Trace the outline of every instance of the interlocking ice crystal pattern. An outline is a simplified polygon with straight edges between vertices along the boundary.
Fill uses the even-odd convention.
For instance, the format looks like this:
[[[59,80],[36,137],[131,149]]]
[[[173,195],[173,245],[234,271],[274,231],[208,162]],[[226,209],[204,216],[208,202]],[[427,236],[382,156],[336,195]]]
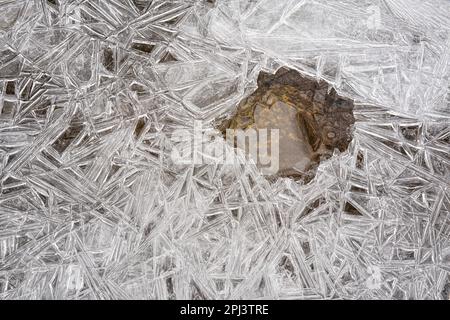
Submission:
[[[66,0],[18,1],[0,1],[0,299],[237,299],[241,298],[314,299],[448,299],[450,290],[449,149],[450,3],[446,0],[294,0],[231,0],[209,1],[110,0],[84,1]],[[313,181],[304,185],[286,177],[270,182],[252,165],[225,166],[219,163],[177,165],[171,160],[172,134],[177,129],[192,130],[192,121],[201,119],[203,128],[213,128],[216,121],[228,117],[239,102],[254,91],[259,72],[274,72],[283,65],[328,83],[342,96],[355,100],[353,139],[348,149],[321,163]]]

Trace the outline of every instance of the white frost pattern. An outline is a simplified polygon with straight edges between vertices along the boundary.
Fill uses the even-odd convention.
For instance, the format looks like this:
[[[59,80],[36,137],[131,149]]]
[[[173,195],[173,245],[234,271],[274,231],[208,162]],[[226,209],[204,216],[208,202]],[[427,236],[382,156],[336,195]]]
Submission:
[[[364,299],[449,299],[450,289],[450,127],[449,123],[450,3],[445,0],[279,0],[170,0],[56,0],[28,1],[0,1],[0,299],[272,299]],[[203,127],[212,128],[214,120],[228,117],[238,102],[256,88],[256,79],[260,70],[273,72],[284,65],[330,83],[340,94],[356,100],[354,139],[348,151],[335,156],[321,165],[314,181],[305,186],[288,179],[266,180],[253,165],[228,167],[214,163],[180,166],[171,162],[171,133],[178,129],[190,130],[194,120],[203,120]]]

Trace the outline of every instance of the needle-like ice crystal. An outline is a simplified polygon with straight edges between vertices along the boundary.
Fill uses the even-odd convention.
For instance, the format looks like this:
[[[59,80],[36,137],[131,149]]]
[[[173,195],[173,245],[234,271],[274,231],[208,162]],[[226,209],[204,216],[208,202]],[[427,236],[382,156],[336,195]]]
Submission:
[[[450,277],[450,120],[449,103],[450,49],[450,3],[446,0],[279,0],[155,0],[31,1],[0,1],[0,299],[239,299],[243,298],[288,299],[449,299]],[[232,116],[238,103],[255,92],[259,73],[273,74],[284,67],[325,83],[339,95],[355,102],[352,140],[347,149],[337,153],[320,164],[310,184],[284,177],[269,181],[252,163],[228,165],[218,161],[177,163],[171,153],[189,147],[197,120],[205,133]],[[200,144],[226,145],[225,140],[200,140]],[[185,132],[182,140],[174,140],[175,132]]]

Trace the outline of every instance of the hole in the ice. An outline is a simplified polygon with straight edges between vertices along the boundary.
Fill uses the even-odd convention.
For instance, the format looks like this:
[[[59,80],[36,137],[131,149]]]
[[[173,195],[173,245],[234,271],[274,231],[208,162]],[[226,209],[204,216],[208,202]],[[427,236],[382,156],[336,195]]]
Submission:
[[[102,215],[105,215],[107,212],[105,208],[103,207],[100,207],[96,208],[96,211]]]
[[[262,277],[258,287],[258,290],[262,292],[265,290],[266,286],[266,282],[264,278],[265,277]]]
[[[386,188],[384,184],[375,184],[375,188],[376,194],[380,196],[385,195],[389,194],[388,193],[388,190]]]
[[[130,90],[136,93],[138,97],[142,96],[146,91],[146,87],[138,83],[134,83],[130,86]]]
[[[44,118],[47,116],[47,112],[50,110],[51,106],[51,102],[48,100],[44,100],[44,101],[36,106],[33,110],[34,115],[39,118]]]
[[[364,167],[364,155],[362,151],[358,151],[356,161],[356,168],[361,169],[361,171]]]
[[[159,62],[161,63],[174,62],[179,61],[169,52],[167,52],[161,59]]]
[[[420,44],[422,42],[423,38],[421,35],[415,34],[414,34],[412,38],[412,42],[415,44]]]
[[[194,280],[191,280],[191,285],[192,289],[191,294],[191,299],[194,300],[206,300],[206,296],[204,295],[199,287]]]
[[[278,266],[285,270],[288,274],[293,275],[295,274],[295,269],[290,258],[284,255],[281,259]]]
[[[144,129],[146,122],[144,118],[142,116],[137,122],[135,127],[134,134],[135,138],[139,138],[141,135]]]
[[[408,157],[408,155],[404,149],[401,142],[397,141],[393,141],[386,140],[382,141],[381,142],[389,148],[394,151],[394,155],[396,153],[402,156],[407,157]]]
[[[144,228],[144,229],[143,233],[145,237],[149,236],[150,233],[154,230],[156,226],[155,223],[151,222]]]
[[[148,54],[152,52],[155,46],[156,45],[153,45],[145,43],[134,43],[130,46],[134,49],[141,52]]]
[[[303,251],[306,256],[308,256],[311,252],[311,248],[309,242],[302,242],[301,245]]]
[[[25,185],[18,185],[14,186],[4,186],[2,191],[1,194],[3,195],[14,194],[14,193],[18,194],[22,191],[26,190],[27,189]]]
[[[48,197],[40,193],[38,193],[38,195],[43,205],[46,206],[48,205]]]
[[[14,117],[15,112],[16,108],[16,104],[14,102],[5,100],[4,102],[3,100],[3,107],[2,105],[0,114],[5,117],[7,118],[11,118]]]
[[[413,250],[407,250],[400,248],[396,248],[394,251],[394,258],[395,258],[402,261],[409,260],[414,260],[415,258],[415,254]]]
[[[135,6],[141,13],[146,10],[150,3],[152,3],[147,0],[132,0]]]
[[[205,6],[209,8],[214,8],[216,5],[217,1],[215,0],[204,0]]]
[[[320,197],[316,199],[315,200],[308,203],[303,210],[302,215],[301,213],[300,217],[303,217],[310,214],[316,210],[318,208],[325,203],[327,203],[327,201],[324,197]]]
[[[445,285],[442,291],[442,298],[446,300],[450,300],[450,279],[449,282],[445,284]]]
[[[240,215],[239,214],[239,210],[237,209],[231,209],[231,213],[234,219],[235,218],[237,220],[239,220]]]
[[[32,81],[28,81],[28,83],[20,89],[20,96],[21,100],[25,100],[24,101],[28,100],[31,96],[32,89],[33,83]]]
[[[416,126],[412,125],[413,126],[407,126],[401,127],[401,131],[402,135],[406,140],[410,141],[415,142],[418,140],[420,132],[420,126]]]
[[[8,83],[7,81],[5,92],[8,95],[15,95],[15,82],[13,81],[9,81]]]
[[[14,159],[16,159],[17,155],[17,153],[9,153],[11,154],[7,154],[7,165],[10,165],[13,161],[14,163]]]
[[[60,164],[59,160],[55,158],[55,154],[54,152],[50,152],[46,150],[43,150],[41,153],[42,158],[46,160],[50,164],[56,167],[59,167],[60,165]],[[52,166],[48,166],[46,167],[50,167]]]
[[[367,190],[362,188],[358,186],[352,185],[350,189],[351,193],[352,192],[367,193]]]
[[[221,292],[225,290],[225,280],[223,279],[214,279],[214,282],[216,286],[216,290],[219,292]]]
[[[327,83],[314,80],[302,75],[298,71],[285,68],[281,68],[274,74],[260,72],[258,79],[258,89],[239,104],[235,113],[231,118],[223,122],[219,127],[226,137],[226,129],[232,129],[236,133],[246,135],[255,129],[258,137],[257,142],[258,159],[254,159],[258,166],[264,170],[268,162],[274,161],[278,163],[278,170],[270,176],[285,176],[309,182],[314,178],[316,170],[320,162],[331,157],[335,148],[342,152],[346,150],[352,139],[352,126],[355,121],[353,114],[353,101],[339,96],[334,89],[330,90]],[[273,129],[279,130],[279,139],[272,141]],[[268,135],[264,146],[260,138],[263,131]],[[267,154],[270,159],[265,158],[265,164],[261,160],[261,154]],[[246,150],[252,150],[247,142]]]
[[[4,180],[0,189],[2,194],[7,195],[5,194],[10,194],[17,193],[26,189],[27,188],[25,182],[22,181],[11,177],[9,177],[5,180]]]
[[[108,71],[113,72],[115,71],[115,66],[114,51],[110,48],[106,48],[103,52],[103,65]]]
[[[79,121],[73,121],[70,125],[68,129],[52,144],[52,147],[61,154],[65,151],[70,144],[75,140],[83,129],[84,127],[83,123]]]
[[[349,202],[346,202],[344,209],[345,212],[352,215],[362,215],[360,211],[356,208]]]
[[[113,164],[114,165],[112,165],[107,177],[107,180],[110,180],[112,176],[114,176],[116,173],[121,167],[121,166]]]
[[[169,297],[169,299],[171,299],[175,298],[175,294],[173,284],[172,278],[171,277],[167,277],[169,278],[166,278],[166,286]]]
[[[321,197],[315,200],[307,206],[307,209],[311,211],[312,211],[320,207],[322,204],[327,202],[325,198]]]
[[[450,145],[450,132],[447,132],[446,134],[442,136],[437,139],[436,138],[436,142],[440,142],[446,145]]]

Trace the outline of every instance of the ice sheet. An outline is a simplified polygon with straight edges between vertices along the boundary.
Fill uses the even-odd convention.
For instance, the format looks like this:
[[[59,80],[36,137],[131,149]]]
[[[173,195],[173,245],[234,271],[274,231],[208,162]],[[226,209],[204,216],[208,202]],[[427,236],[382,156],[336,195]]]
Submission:
[[[0,299],[199,299],[245,298],[314,299],[319,298],[448,299],[450,286],[449,109],[450,3],[445,0],[386,0],[382,1],[332,0],[229,0],[213,1],[109,0],[79,1],[71,0],[13,1],[0,1]],[[305,186],[288,179],[269,181],[252,165],[227,166],[220,163],[176,164],[171,151],[185,142],[171,139],[173,132],[182,129],[193,134],[194,120],[201,120],[203,129],[213,128],[213,122],[230,116],[238,102],[254,90],[259,70],[274,72],[283,65],[328,82],[342,95],[356,100],[354,138],[349,150],[320,165],[315,180]]]

